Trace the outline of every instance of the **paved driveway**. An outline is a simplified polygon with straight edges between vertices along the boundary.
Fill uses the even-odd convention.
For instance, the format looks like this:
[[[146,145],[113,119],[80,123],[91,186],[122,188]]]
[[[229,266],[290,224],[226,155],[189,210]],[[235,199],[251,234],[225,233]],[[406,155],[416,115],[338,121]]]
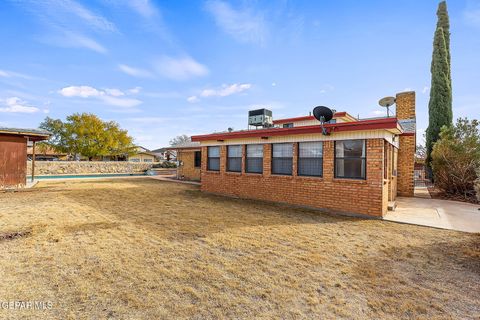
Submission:
[[[462,202],[446,200],[431,199],[415,197],[411,198],[403,197],[397,197],[397,207],[395,211],[389,211],[383,220],[386,220],[414,224],[454,230],[469,232],[480,232],[480,205],[476,205]]]

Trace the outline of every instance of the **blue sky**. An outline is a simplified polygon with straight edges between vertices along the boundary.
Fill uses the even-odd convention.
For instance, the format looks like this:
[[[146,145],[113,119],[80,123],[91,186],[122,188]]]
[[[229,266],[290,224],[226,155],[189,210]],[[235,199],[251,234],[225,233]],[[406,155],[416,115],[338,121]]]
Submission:
[[[438,1],[414,0],[380,1],[297,1],[224,1],[70,0],[5,0],[0,2],[0,38],[3,44],[0,54],[0,126],[35,127],[47,116],[63,119],[74,112],[93,112],[105,120],[115,120],[135,138],[137,144],[150,148],[164,147],[172,137],[181,134],[191,135],[246,127],[248,110],[260,107],[272,108],[274,118],[306,115],[315,105],[324,105],[365,118],[381,115],[382,109],[376,104],[381,97],[405,90],[415,90],[417,94],[417,117],[419,131],[426,128],[430,78],[430,62]],[[480,118],[480,0],[456,0],[448,2],[451,25],[452,70],[455,117]]]

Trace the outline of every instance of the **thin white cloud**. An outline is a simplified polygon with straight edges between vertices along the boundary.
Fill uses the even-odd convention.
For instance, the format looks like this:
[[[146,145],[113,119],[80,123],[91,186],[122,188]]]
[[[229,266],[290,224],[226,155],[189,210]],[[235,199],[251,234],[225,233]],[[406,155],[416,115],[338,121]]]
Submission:
[[[54,35],[49,35],[41,37],[39,41],[52,45],[67,48],[82,48],[91,50],[102,54],[106,54],[108,50],[102,45],[92,38],[80,33],[68,31],[63,30]]]
[[[226,85],[224,84],[221,88],[217,89],[207,89],[203,90],[200,94],[200,96],[205,97],[212,97],[216,96],[220,97],[224,97],[245,91],[251,88],[252,85],[248,83],[244,83],[246,84],[236,84]]]
[[[95,98],[100,100],[109,105],[120,107],[129,108],[137,106],[143,102],[141,100],[130,98],[124,97],[125,93],[118,89],[97,89],[93,87],[89,86],[70,86],[62,88],[58,92],[59,94],[65,97]]]
[[[134,87],[136,88],[132,88],[128,90],[128,93],[132,94],[136,94],[140,93],[140,92],[142,88],[140,87]]]
[[[152,2],[153,1],[145,0],[126,0],[126,4],[127,4],[134,10],[139,14],[147,18],[150,18],[158,14],[158,10]]]
[[[0,101],[0,112],[7,113],[35,113],[39,111],[40,111],[40,109],[36,107],[28,105],[26,102],[17,97],[12,97],[5,99],[2,101]]]
[[[80,24],[96,31],[101,31],[116,32],[117,30],[115,24],[103,16],[92,11],[77,1],[71,0],[45,0],[41,1],[35,0],[25,0],[17,2],[27,10],[38,16],[42,21],[49,25],[69,29],[76,27]]]
[[[213,16],[217,25],[226,33],[234,37],[237,41],[244,42],[259,43],[261,44],[265,42],[268,32],[266,24],[263,15],[251,9],[235,9],[229,4],[223,1],[216,0],[212,0],[206,2],[206,8]]]
[[[428,86],[424,86],[422,90],[423,95],[424,94],[428,92],[429,91],[429,87]]]
[[[375,110],[371,112],[372,115],[377,116],[385,116],[387,114],[386,110]]]
[[[132,67],[124,64],[120,64],[118,67],[120,71],[124,72],[124,73],[134,77],[143,78],[147,78],[152,77],[152,73],[146,70]]]
[[[29,80],[33,79],[34,77],[27,75],[11,71],[3,70],[0,69],[0,77],[9,78],[20,78],[24,79]]]
[[[199,101],[199,98],[196,96],[191,96],[187,98],[187,101],[191,103],[195,103]]]
[[[192,58],[188,56],[178,57],[180,58],[175,58],[167,56],[163,56],[155,62],[155,67],[158,73],[168,78],[176,80],[186,80],[191,78],[198,77],[206,76],[209,72],[208,68],[196,61]]]

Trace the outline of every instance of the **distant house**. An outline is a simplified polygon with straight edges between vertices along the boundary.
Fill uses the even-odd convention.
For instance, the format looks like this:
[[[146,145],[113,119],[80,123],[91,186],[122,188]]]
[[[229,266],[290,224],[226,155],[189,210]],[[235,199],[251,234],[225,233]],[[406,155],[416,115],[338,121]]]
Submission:
[[[158,160],[156,154],[149,150],[149,149],[139,146],[137,146],[136,149],[136,153],[132,155],[128,156],[127,161],[134,162],[157,162]]]
[[[37,146],[35,152],[35,160],[44,161],[62,161],[69,160],[69,155],[66,153],[56,151],[55,149],[49,146],[43,145],[42,146],[38,145]],[[27,153],[28,159],[32,159],[33,157],[33,146],[29,145],[27,148]]]
[[[164,148],[161,148],[150,151],[155,154],[159,160],[171,161],[175,161],[176,159],[176,154],[175,150],[171,150],[170,148]]]

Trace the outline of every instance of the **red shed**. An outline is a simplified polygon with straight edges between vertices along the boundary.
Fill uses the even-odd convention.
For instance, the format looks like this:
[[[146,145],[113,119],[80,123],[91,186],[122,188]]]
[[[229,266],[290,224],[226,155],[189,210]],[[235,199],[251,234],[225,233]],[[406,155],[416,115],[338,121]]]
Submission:
[[[32,129],[28,129],[8,128],[0,127],[0,189],[9,188],[20,188],[26,186],[27,168],[27,142],[32,141],[35,150],[35,144],[37,141],[48,140],[50,133],[42,130]],[[34,163],[32,166],[32,177],[34,172]]]

